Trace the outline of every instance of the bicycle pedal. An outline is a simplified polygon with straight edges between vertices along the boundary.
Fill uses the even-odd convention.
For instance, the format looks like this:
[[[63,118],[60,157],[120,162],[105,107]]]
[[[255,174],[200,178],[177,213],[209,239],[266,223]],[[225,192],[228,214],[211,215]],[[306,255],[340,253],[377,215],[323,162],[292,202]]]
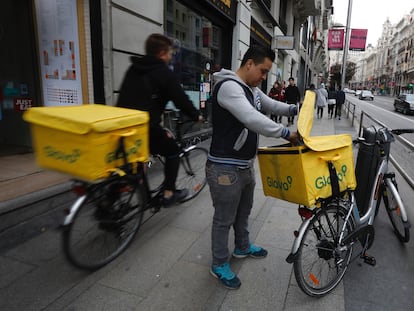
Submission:
[[[363,254],[362,257],[364,261],[364,263],[368,264],[372,266],[375,266],[376,265],[376,261],[375,257],[371,256],[367,254]]]

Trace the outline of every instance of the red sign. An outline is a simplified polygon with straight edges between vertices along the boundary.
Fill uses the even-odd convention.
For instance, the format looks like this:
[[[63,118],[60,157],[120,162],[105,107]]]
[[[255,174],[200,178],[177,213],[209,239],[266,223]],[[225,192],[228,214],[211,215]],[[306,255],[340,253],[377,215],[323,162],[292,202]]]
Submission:
[[[203,33],[202,31],[203,39],[203,47],[211,47],[212,45],[212,28],[210,27],[203,27]]]
[[[344,29],[330,29],[328,35],[328,50],[341,50],[343,49],[344,41]]]
[[[360,51],[365,51],[365,49],[367,34],[368,30],[366,29],[351,29],[351,33],[349,50]]]
[[[25,111],[30,108],[32,107],[32,98],[27,98],[15,97],[14,100],[14,109],[16,112],[20,112]]]

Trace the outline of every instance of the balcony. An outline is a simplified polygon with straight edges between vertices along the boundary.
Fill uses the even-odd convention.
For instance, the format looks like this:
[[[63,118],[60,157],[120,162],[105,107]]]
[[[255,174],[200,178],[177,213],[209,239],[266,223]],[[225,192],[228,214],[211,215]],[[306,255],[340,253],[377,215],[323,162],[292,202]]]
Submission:
[[[320,15],[320,8],[316,0],[294,0],[293,3],[293,11],[295,12],[295,16],[301,18],[305,18],[309,16],[315,16]]]

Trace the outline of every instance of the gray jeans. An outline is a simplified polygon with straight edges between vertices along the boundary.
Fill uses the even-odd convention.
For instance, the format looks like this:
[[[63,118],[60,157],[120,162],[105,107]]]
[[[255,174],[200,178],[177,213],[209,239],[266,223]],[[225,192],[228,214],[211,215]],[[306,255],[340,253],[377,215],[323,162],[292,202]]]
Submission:
[[[255,185],[255,176],[253,167],[251,168],[242,169],[235,166],[219,164],[207,161],[206,168],[206,174],[215,211],[214,213],[212,229],[212,247],[213,265],[221,265],[229,260],[228,240],[230,227],[233,226],[235,237],[235,247],[239,249],[244,250],[248,248],[250,243],[249,241],[248,220],[253,204],[253,197]]]

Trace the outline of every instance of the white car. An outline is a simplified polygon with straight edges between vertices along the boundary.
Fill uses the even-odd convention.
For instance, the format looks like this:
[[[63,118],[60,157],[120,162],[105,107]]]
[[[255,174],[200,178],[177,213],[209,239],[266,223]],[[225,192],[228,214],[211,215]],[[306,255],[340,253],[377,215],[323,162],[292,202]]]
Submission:
[[[374,100],[374,96],[371,91],[367,90],[363,90],[359,95],[359,99],[362,100],[367,100],[365,99],[373,101]]]

